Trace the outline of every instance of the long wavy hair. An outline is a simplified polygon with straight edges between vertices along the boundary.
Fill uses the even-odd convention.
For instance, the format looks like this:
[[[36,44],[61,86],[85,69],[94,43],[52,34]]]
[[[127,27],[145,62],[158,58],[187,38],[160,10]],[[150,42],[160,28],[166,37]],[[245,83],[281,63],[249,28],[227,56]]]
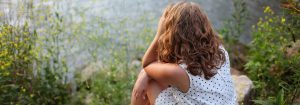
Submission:
[[[205,79],[209,79],[217,73],[216,71],[225,61],[225,56],[223,51],[218,47],[221,45],[221,41],[214,30],[205,12],[201,10],[200,6],[192,2],[180,2],[178,3],[169,5],[165,10],[163,15],[165,19],[164,20],[164,26],[165,30],[160,36],[158,40],[158,46],[157,50],[158,56],[159,61],[167,63],[178,63],[176,64],[185,63],[187,66],[187,70],[193,75],[197,75],[201,76],[204,75]]]

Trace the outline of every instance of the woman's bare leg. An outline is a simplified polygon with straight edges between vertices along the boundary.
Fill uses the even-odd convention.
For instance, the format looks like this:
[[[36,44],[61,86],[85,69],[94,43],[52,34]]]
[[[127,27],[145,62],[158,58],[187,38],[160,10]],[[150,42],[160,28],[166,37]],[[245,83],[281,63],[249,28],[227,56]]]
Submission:
[[[131,105],[154,105],[155,100],[161,91],[167,88],[168,86],[168,85],[160,83],[154,80],[150,80],[150,81],[147,88],[147,95],[146,99],[141,98],[143,97],[138,97],[132,96],[135,94],[132,94],[131,99]]]
[[[154,80],[151,80],[149,83],[147,90],[147,93],[148,99],[151,105],[154,105],[156,99],[162,90],[166,89],[168,86],[159,84],[159,83]]]
[[[136,97],[132,95],[134,94],[132,94],[131,99],[131,105],[150,105],[150,103],[148,97],[145,98],[147,99],[144,99],[141,97],[134,98]]]

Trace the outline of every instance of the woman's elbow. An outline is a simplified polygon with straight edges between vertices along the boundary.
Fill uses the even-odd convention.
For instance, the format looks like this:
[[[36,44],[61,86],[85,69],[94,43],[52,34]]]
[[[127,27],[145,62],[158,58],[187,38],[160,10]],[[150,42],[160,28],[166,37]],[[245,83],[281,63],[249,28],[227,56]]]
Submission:
[[[166,71],[168,70],[152,70],[148,68],[144,68],[144,69],[148,76],[155,80],[160,81],[162,81],[167,79],[171,77],[172,77],[173,73],[171,72]]]

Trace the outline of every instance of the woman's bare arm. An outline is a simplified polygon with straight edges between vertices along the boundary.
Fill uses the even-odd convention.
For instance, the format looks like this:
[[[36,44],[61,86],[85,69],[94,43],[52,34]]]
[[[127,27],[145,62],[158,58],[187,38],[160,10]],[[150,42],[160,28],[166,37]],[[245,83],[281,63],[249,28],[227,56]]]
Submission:
[[[142,64],[143,68],[144,68],[151,63],[157,61],[157,54],[156,50],[157,46],[158,35],[157,34],[147,50],[144,56],[143,55]]]
[[[189,79],[188,75],[178,64],[166,63],[153,62],[146,67],[144,69],[147,74],[150,78],[155,80],[155,81],[160,83],[161,84],[167,85],[171,85],[176,87],[183,92],[187,92],[188,91],[190,82]]]
[[[144,56],[143,55],[142,64],[143,68],[144,68],[151,63],[157,61],[157,50],[156,52],[158,44],[157,43],[160,36],[165,31],[164,20],[164,14],[160,19],[158,25],[157,31],[155,36],[152,42],[146,52]]]

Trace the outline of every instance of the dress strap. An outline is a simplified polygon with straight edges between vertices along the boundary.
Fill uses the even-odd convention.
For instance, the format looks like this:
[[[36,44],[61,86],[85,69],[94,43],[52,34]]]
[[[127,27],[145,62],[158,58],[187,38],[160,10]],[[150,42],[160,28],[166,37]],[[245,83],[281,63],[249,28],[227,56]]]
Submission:
[[[185,68],[187,68],[187,65],[183,63],[180,63],[179,66],[189,75],[190,75],[189,71]]]

